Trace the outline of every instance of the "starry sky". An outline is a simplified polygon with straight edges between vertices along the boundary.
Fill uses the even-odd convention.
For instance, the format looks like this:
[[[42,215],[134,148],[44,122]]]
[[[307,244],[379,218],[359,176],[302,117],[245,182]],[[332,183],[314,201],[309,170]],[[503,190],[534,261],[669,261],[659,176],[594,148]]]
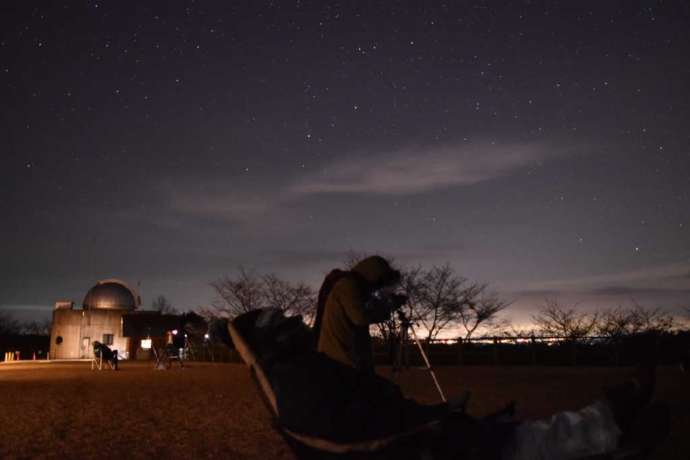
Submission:
[[[0,113],[2,117],[0,179],[0,307],[21,317],[47,318],[56,299],[80,301],[96,280],[115,276],[141,287],[145,305],[161,293],[182,309],[209,304],[214,298],[208,283],[240,265],[317,285],[328,270],[341,265],[348,251],[385,253],[404,265],[449,263],[468,279],[485,282],[513,303],[510,314],[516,322],[526,319],[547,296],[589,310],[633,302],[676,310],[690,301],[690,8],[686,2],[458,2],[301,2],[6,2],[0,4]]]

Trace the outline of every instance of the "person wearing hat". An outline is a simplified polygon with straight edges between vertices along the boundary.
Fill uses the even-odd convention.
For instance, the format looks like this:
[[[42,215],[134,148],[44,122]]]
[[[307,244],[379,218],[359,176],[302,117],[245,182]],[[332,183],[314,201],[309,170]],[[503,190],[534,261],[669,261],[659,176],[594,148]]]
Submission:
[[[404,304],[407,300],[405,296],[392,293],[393,289],[399,284],[401,277],[400,272],[392,268],[390,263],[383,257],[376,255],[361,260],[349,271],[334,270],[326,278],[320,290],[314,329],[318,351],[339,362],[366,373],[374,373],[373,355],[369,330],[370,325],[387,320],[395,309]]]

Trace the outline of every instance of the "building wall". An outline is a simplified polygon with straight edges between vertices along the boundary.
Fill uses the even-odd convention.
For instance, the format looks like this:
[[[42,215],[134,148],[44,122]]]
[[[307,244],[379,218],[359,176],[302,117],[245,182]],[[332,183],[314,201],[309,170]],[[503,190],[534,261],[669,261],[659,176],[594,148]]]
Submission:
[[[113,342],[109,347],[120,352],[127,352],[129,347],[129,339],[122,336],[122,316],[128,310],[86,310],[56,309],[53,313],[53,326],[51,330],[50,355],[52,359],[64,359],[89,358],[93,356],[93,350],[92,346],[94,341],[104,342],[104,334],[113,334]],[[62,344],[57,344],[57,337],[62,337]]]
[[[80,357],[80,333],[82,317],[82,311],[67,309],[57,309],[53,311],[53,320],[51,329],[50,348],[50,359],[72,359]],[[58,337],[62,337],[62,341],[59,345],[57,341]]]
[[[93,356],[92,345],[95,340],[104,343],[104,334],[113,334],[113,343],[108,345],[112,350],[118,350],[121,355],[128,350],[129,339],[122,336],[122,317],[128,310],[86,310],[81,329],[81,334],[82,340],[89,337],[89,344],[88,349],[82,351],[84,357],[89,357]]]

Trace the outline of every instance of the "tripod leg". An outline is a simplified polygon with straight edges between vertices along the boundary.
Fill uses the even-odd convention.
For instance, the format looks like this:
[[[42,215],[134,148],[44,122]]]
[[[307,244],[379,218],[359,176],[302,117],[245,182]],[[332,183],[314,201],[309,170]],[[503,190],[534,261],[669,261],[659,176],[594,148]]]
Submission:
[[[415,341],[419,349],[428,370],[431,375],[436,387],[443,402],[448,402],[434,372],[432,367],[424,350],[419,340],[413,327],[410,327]]]
[[[401,330],[399,337],[399,340],[396,352],[394,358],[392,370],[392,376],[393,380],[397,382],[399,379],[402,368],[402,362],[403,364],[402,356],[405,338],[404,336],[404,332]]]
[[[410,367],[410,350],[408,346],[407,345],[409,337],[409,335],[406,328],[406,330],[404,336],[404,344],[405,344],[402,350],[402,353],[401,364],[405,369],[409,369]]]

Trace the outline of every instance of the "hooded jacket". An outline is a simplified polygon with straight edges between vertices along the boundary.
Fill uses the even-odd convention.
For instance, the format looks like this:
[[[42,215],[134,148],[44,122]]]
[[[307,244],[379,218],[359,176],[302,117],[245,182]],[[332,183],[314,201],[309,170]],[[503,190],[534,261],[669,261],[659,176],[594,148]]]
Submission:
[[[318,339],[317,350],[346,365],[367,372],[373,372],[373,358],[369,325],[386,320],[390,316],[391,310],[384,308],[372,308],[368,303],[371,294],[376,290],[395,283],[400,280],[400,273],[392,268],[384,258],[379,256],[371,256],[359,262],[349,273],[338,280],[328,295],[326,301]]]

